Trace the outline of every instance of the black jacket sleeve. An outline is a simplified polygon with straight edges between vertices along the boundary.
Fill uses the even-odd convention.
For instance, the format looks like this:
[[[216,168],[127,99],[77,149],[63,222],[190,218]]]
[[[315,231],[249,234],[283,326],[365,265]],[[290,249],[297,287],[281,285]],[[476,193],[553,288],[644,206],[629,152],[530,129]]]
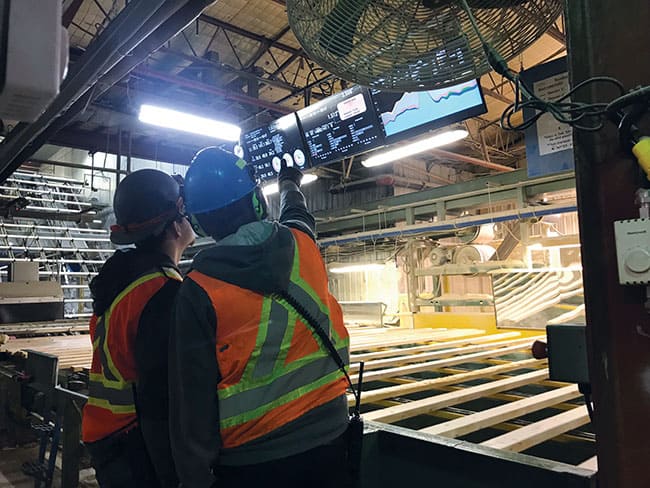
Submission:
[[[140,426],[148,453],[162,487],[176,487],[178,482],[171,454],[168,423],[169,407],[168,384],[168,345],[174,298],[181,283],[170,279],[149,301],[141,313],[135,344],[135,356],[138,378],[136,385],[136,407]]]
[[[216,319],[213,307],[207,295],[195,282],[188,278],[182,284],[176,300],[175,315],[170,340],[170,363],[169,380],[170,402],[170,427],[172,451],[177,471],[183,487],[199,488],[212,486],[215,481],[210,469],[217,462],[220,445],[217,385],[220,377],[216,357]]]
[[[280,200],[280,213],[279,222],[289,227],[295,228],[307,234],[314,240],[316,235],[314,218],[307,208],[305,198],[299,187],[292,180],[284,180],[279,182]]]

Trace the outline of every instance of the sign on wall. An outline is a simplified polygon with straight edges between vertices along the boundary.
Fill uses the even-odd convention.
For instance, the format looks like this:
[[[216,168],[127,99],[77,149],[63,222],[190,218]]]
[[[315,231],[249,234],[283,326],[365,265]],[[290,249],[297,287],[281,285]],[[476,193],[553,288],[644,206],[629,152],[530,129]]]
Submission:
[[[537,122],[525,131],[528,177],[536,177],[573,170],[574,166],[573,143],[573,129],[566,124],[560,123],[550,114],[546,113],[539,118]],[[531,88],[538,97],[548,100],[558,100],[568,93],[570,88],[566,57],[524,71],[521,76],[524,82]],[[524,118],[527,119],[534,116],[536,112],[531,109],[524,109]]]

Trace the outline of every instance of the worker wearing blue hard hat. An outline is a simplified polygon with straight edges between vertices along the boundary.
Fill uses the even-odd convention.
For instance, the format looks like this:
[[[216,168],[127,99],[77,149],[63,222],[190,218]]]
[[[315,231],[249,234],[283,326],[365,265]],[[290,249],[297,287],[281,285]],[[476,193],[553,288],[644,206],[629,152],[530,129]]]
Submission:
[[[345,367],[349,362],[349,336],[344,326],[341,309],[329,290],[325,266],[315,240],[315,220],[308,210],[299,186],[303,175],[297,168],[284,166],[279,173],[280,214],[278,223],[267,220],[267,203],[249,165],[234,154],[215,148],[206,148],[196,155],[186,175],[185,192],[187,209],[197,230],[215,239],[217,245],[199,253],[177,297],[175,321],[170,340],[170,385],[172,450],[182,485],[196,487],[223,486],[295,486],[329,487],[345,485],[348,416]]]

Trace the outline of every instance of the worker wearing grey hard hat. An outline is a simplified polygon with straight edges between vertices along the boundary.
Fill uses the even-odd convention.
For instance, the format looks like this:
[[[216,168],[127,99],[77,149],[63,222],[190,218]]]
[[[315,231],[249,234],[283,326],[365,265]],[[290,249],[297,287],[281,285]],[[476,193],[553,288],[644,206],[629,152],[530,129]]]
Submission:
[[[90,324],[93,354],[89,386],[89,398],[84,410],[82,424],[82,437],[90,452],[97,479],[102,488],[125,487],[177,487],[178,481],[170,451],[168,420],[167,353],[169,325],[174,297],[183,279],[177,267],[181,254],[194,241],[194,233],[184,214],[182,187],[177,180],[159,170],[143,169],[127,176],[116,189],[114,207],[117,223],[111,227],[110,240],[117,245],[135,244],[135,248],[119,250],[105,263],[97,277],[90,284],[93,300],[93,314]]]

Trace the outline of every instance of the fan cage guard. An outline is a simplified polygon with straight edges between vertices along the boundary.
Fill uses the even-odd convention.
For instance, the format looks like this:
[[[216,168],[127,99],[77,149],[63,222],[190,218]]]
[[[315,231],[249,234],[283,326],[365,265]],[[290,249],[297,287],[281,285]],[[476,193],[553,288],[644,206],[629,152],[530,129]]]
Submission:
[[[388,91],[416,91],[443,88],[474,79],[490,71],[481,42],[472,27],[468,14],[456,0],[287,0],[287,11],[293,32],[307,54],[323,68],[344,79],[361,85]],[[469,0],[469,5],[485,40],[506,60],[513,59],[542,36],[561,14],[563,6],[562,0]]]

